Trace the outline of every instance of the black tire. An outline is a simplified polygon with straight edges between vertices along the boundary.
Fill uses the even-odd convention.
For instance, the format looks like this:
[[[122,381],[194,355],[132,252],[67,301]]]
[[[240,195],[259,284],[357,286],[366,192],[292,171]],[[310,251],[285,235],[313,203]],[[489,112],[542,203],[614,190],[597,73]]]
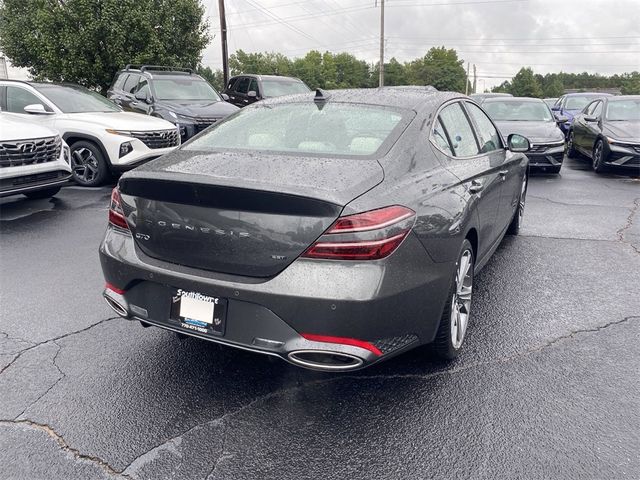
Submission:
[[[472,246],[468,239],[464,239],[456,264],[447,298],[440,321],[439,327],[432,347],[434,352],[437,357],[443,360],[450,360],[456,358],[459,354],[464,344],[464,340],[467,326],[471,316],[471,308],[473,296],[473,286],[475,258]],[[451,326],[453,318],[456,314],[453,310],[454,301],[458,307],[457,311],[462,312],[462,304],[456,300],[458,291],[458,273],[461,265],[465,257],[469,258],[469,264],[468,275],[463,279],[463,283],[470,282],[468,294],[469,298],[468,303],[464,302],[466,311],[467,319],[463,329],[461,337],[454,339],[454,335],[453,331],[458,331],[455,327],[458,323],[454,322],[454,327]],[[458,322],[460,322],[459,317],[456,317]]]
[[[597,173],[602,173],[606,170],[606,166],[604,162],[604,143],[600,138],[596,143],[593,150],[592,157],[592,164],[593,170]]]
[[[102,185],[109,177],[109,167],[98,146],[92,142],[86,141],[77,141],[71,145],[71,165],[73,173],[73,178],[76,183],[82,186],[94,187]]]
[[[510,223],[506,233],[509,235],[518,235],[522,224],[526,201],[526,197],[528,182],[528,178],[525,174],[525,176],[522,183],[521,188],[518,204],[514,213],[511,223]],[[554,173],[559,173],[559,169]]]
[[[24,193],[25,196],[30,199],[41,199],[50,198],[56,195],[60,191],[61,187],[51,187],[45,189],[34,191]]]
[[[568,158],[575,158],[579,155],[575,148],[574,143],[574,134],[573,130],[570,130],[567,139],[567,143],[566,154]]]

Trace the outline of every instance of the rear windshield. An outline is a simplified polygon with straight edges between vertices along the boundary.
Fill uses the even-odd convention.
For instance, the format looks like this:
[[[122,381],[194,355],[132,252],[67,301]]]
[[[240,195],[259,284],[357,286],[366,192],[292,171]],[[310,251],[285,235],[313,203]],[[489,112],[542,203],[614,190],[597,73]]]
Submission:
[[[575,96],[567,97],[564,109],[573,110],[581,110],[590,103],[590,102],[599,97],[595,95],[589,96]]]
[[[201,79],[185,77],[186,78],[154,78],[153,83],[157,99],[162,100],[194,100],[217,101],[221,101],[222,99],[215,89],[208,83]]]
[[[201,136],[186,144],[184,149],[205,151],[214,150],[254,150],[270,152],[290,152],[310,154],[321,154],[329,156],[365,156],[374,154],[388,141],[392,141],[399,135],[398,131],[411,115],[407,112],[385,107],[332,103],[328,103],[322,106],[311,103],[292,103],[276,105],[258,105],[240,111]]]
[[[119,107],[107,99],[97,93],[80,86],[73,86],[49,84],[47,85],[35,85],[34,87],[48,99],[53,103],[64,113],[112,112],[122,111]]]
[[[293,94],[304,93],[311,90],[303,83],[297,80],[277,79],[262,79],[263,95],[265,97],[274,97]]]
[[[492,101],[483,103],[484,109],[494,121],[552,121],[553,119],[548,106],[543,101]]]
[[[640,121],[640,98],[634,98],[636,99],[613,100],[609,100],[606,112],[606,119],[612,121]]]

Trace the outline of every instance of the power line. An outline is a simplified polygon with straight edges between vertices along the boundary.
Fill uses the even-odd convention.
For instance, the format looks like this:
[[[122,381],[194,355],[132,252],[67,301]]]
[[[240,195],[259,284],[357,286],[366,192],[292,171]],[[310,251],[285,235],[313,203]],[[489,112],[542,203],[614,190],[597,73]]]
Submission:
[[[276,22],[285,26],[295,32],[319,44],[319,41],[309,34],[292,25],[285,19],[271,12],[270,11],[254,2],[254,0],[244,0],[248,3],[258,8],[265,14],[276,21]],[[237,25],[233,27],[237,29]]]

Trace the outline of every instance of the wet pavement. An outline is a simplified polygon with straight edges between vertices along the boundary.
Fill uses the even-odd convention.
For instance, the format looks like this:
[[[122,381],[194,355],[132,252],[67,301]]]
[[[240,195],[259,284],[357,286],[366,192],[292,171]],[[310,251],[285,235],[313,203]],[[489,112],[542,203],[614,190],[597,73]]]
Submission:
[[[106,224],[109,189],[66,188],[55,200],[0,199],[0,478],[50,479],[57,478],[208,479],[535,478],[640,479],[640,246],[640,180],[617,174],[596,175],[580,162],[570,160],[559,175],[541,175],[531,178],[522,235],[506,238],[486,268],[477,276],[473,319],[463,353],[452,364],[437,363],[424,347],[368,369],[341,375],[304,371],[278,360],[193,339],[180,340],[175,334],[116,318],[100,296],[104,285],[96,252]]]

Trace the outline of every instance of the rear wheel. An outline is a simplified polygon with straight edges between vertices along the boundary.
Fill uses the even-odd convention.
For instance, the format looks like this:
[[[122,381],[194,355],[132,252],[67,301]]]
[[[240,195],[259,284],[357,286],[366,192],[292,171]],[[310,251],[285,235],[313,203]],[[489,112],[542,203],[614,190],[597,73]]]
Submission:
[[[85,141],[77,141],[71,147],[71,165],[75,182],[83,186],[91,186],[89,187],[99,186],[105,182],[109,175],[108,166],[98,146],[91,142]]]
[[[521,189],[518,202],[514,216],[507,230],[507,235],[518,235],[523,221],[524,212],[525,208],[527,187],[527,176],[525,175],[521,184]],[[553,173],[558,173],[559,169],[558,167],[558,171]]]
[[[604,163],[604,145],[602,140],[598,140],[594,148],[592,158],[592,162],[593,170],[597,173],[601,173],[605,171],[606,167]]]
[[[469,240],[465,239],[457,262],[453,280],[443,312],[433,346],[435,353],[439,358],[447,360],[457,357],[462,347],[470,317],[473,291],[474,269],[474,258],[473,249]]]
[[[41,199],[50,198],[56,195],[60,191],[61,187],[51,187],[45,189],[34,191],[24,193],[25,196],[31,199]]]
[[[574,132],[571,130],[569,133],[567,141],[567,145],[566,154],[568,158],[573,158],[577,157],[577,151],[575,150],[574,137]]]

